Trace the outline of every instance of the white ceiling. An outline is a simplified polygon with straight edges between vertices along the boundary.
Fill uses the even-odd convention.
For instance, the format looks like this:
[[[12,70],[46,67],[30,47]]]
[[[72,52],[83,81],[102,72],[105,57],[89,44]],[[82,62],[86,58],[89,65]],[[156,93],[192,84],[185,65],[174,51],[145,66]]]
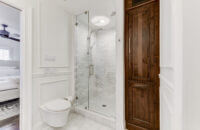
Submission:
[[[19,35],[20,27],[20,11],[7,5],[0,2],[0,24],[6,24],[8,25],[8,29],[7,30],[12,33],[18,33]],[[1,25],[0,27],[1,29]]]
[[[60,5],[65,7],[67,11],[71,13],[76,15],[84,12],[85,11],[89,10],[90,14],[90,21],[95,16],[105,16],[109,17],[111,21],[109,25],[105,27],[108,28],[115,27],[115,17],[112,17],[111,14],[116,11],[115,6],[115,0],[59,0],[57,1],[61,4]],[[83,19],[87,21],[87,19],[85,18]],[[91,26],[94,28],[95,28],[95,26]],[[92,25],[91,22],[90,25]]]

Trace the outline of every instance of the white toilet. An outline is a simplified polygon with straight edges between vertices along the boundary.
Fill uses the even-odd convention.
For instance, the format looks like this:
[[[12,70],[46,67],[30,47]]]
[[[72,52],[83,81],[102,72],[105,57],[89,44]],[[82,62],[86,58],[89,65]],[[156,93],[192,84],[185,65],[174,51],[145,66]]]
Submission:
[[[55,128],[60,127],[61,127],[65,126],[68,120],[68,116],[72,105],[72,98],[70,97],[66,97],[68,98],[65,98],[61,99],[63,98],[53,100],[48,102],[41,106],[41,114],[43,121],[49,125],[50,126]]]

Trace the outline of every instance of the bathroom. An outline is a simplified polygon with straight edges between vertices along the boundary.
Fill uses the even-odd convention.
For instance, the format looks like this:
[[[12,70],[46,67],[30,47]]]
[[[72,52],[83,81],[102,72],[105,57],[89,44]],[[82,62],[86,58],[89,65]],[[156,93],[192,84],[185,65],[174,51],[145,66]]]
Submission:
[[[20,86],[17,97],[18,109],[17,122],[8,124],[3,130],[63,130],[99,130],[113,130],[120,125],[120,128],[123,124],[123,113],[115,114],[119,111],[123,110],[123,95],[123,88],[119,87],[123,84],[122,75],[116,73],[121,73],[123,64],[123,54],[121,41],[117,36],[117,30],[122,30],[117,27],[117,15],[122,15],[122,11],[116,10],[117,6],[114,0],[62,0],[58,1],[52,0],[30,0],[25,2],[24,0],[9,1],[1,0],[0,4],[7,6],[18,12],[19,26],[18,34],[20,34],[20,43],[14,45],[18,47],[18,54],[14,54],[18,59],[14,66],[8,66],[17,71],[12,75],[18,78],[14,80],[20,80]],[[8,23],[8,27],[3,30],[9,31],[10,27]],[[121,93],[119,97],[115,95]],[[121,22],[124,20],[118,20]]]
[[[58,3],[57,7],[53,3],[46,6],[46,1],[39,2],[40,6],[40,18],[43,20],[40,21],[41,33],[37,36],[42,39],[39,47],[40,49],[40,69],[44,69],[44,74],[49,77],[46,77],[41,74],[37,73],[33,75],[35,78],[34,92],[39,91],[39,96],[33,95],[33,103],[40,103],[35,105],[33,111],[38,114],[33,115],[34,130],[43,129],[50,129],[54,128],[57,129],[70,130],[74,129],[81,130],[97,129],[102,130],[109,130],[115,129],[116,109],[116,39],[116,10],[112,0],[106,1],[108,0],[101,1],[97,0],[73,1],[69,0],[64,3]],[[56,103],[63,102],[63,98],[71,103],[65,105],[72,109],[64,114],[66,119],[58,116],[53,118],[62,118],[64,122],[59,122],[55,123],[56,121],[51,119],[51,113],[47,110],[57,110],[62,107]],[[55,46],[54,42],[59,38],[60,46],[56,46],[57,49],[62,50],[64,49],[70,52],[69,55],[61,51],[60,54],[55,50],[54,51]],[[52,30],[60,34],[59,36],[50,33]],[[65,60],[58,58],[66,56]],[[64,42],[71,43],[67,46]],[[50,12],[53,15],[45,15]],[[63,29],[63,25],[65,25],[66,30]],[[41,77],[44,81],[39,81]],[[47,52],[51,50],[51,54]],[[81,2],[78,5],[77,2]],[[61,98],[62,100],[56,100]]]
[[[200,19],[199,15],[200,9],[200,1],[196,0],[0,0],[0,130],[134,130],[200,130],[200,109],[199,94],[200,88],[199,75],[200,73],[198,56],[200,55]]]
[[[33,130],[45,129],[55,129],[70,130],[74,129],[81,130],[97,129],[102,130],[114,130],[116,126],[116,109],[117,100],[116,93],[116,82],[120,82],[120,80],[116,81],[117,69],[117,61],[116,57],[121,54],[117,53],[117,30],[116,25],[117,13],[114,0],[103,0],[105,1],[94,0],[74,1],[70,0],[57,2],[53,1],[39,0],[35,4],[38,9],[34,11],[35,20],[33,25],[39,25],[35,29],[34,35],[37,39],[33,45],[34,50],[33,55],[33,80],[32,111],[32,122]],[[60,115],[53,115],[52,113],[60,110]]]

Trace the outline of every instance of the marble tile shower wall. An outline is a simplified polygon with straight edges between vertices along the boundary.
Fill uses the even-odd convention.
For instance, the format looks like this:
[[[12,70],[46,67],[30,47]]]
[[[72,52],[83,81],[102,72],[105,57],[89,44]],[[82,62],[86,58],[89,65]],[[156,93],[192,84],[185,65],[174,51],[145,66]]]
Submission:
[[[116,64],[115,58],[116,54],[115,41],[116,36],[115,38],[116,33],[115,30],[101,30],[103,31],[99,31],[96,35],[96,40],[92,50],[92,60],[94,67],[94,78],[91,78],[92,81],[94,85],[91,85],[90,88],[90,94],[91,98],[100,97],[104,97],[103,99],[109,98],[109,96],[115,96],[115,86]]]
[[[87,38],[88,34],[87,27],[82,24],[79,24],[76,28],[77,39],[76,52],[76,94],[78,97],[78,105],[86,104],[84,103],[88,102],[88,85],[89,87],[90,100],[93,100],[94,98],[98,98],[99,100],[109,98],[111,95],[114,100],[115,92],[115,76],[116,68],[115,63],[116,65],[115,58],[116,54],[115,41],[115,37],[116,33],[115,30],[104,30],[100,31],[95,34],[92,34],[91,38],[90,43],[93,47],[90,51],[92,52],[91,57],[89,57],[87,53],[88,49],[88,43]],[[94,67],[94,73],[93,75],[89,75],[89,65],[93,65]],[[100,98],[103,97],[105,98]]]

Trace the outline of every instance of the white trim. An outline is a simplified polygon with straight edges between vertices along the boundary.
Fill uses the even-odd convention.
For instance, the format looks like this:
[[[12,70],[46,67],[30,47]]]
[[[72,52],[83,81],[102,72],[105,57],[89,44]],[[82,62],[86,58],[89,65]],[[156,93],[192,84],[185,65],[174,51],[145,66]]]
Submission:
[[[117,50],[116,57],[116,96],[116,125],[115,123],[116,130],[123,130],[126,128],[125,125],[125,92],[124,88],[125,90],[124,67],[124,0],[116,0],[116,7],[117,11],[116,20],[116,52]]]
[[[22,40],[21,41],[21,50],[20,59],[21,63],[20,65],[21,71],[21,75],[20,80],[21,78],[20,95],[20,130],[31,130],[32,128],[32,9],[28,8],[30,9],[22,9],[21,20],[21,31],[22,29],[21,36]]]
[[[167,83],[167,88],[168,88],[173,91],[174,91],[174,84],[167,79],[166,77],[161,74],[159,74],[160,80],[161,81],[163,81],[166,85]],[[162,87],[162,86],[161,85],[161,87]]]
[[[65,75],[72,75],[73,72],[67,71],[65,72],[64,70],[63,72],[49,73],[50,74],[44,73],[34,73],[32,74],[33,78],[40,78],[49,77],[53,77]]]
[[[41,87],[44,85],[56,83],[60,82],[69,81],[69,79],[67,77],[66,79],[62,79],[58,80],[50,81],[41,82],[40,84],[40,88]]]
[[[174,70],[173,65],[162,65],[161,63],[160,68],[165,69],[169,69]]]
[[[39,83],[39,93],[38,91],[39,95],[39,107],[44,104],[41,103],[41,88],[45,86],[45,85],[57,83],[67,82],[70,80],[68,78],[64,78],[62,79],[51,81],[44,81]]]
[[[169,111],[172,116],[173,114],[173,107],[170,102],[169,99],[166,94],[162,93],[161,97],[162,95],[161,99],[163,99],[162,103],[165,103],[167,108],[168,108]]]
[[[66,63],[63,65],[43,65],[42,62],[42,49],[41,34],[42,30],[41,29],[41,22],[42,18],[41,14],[41,10],[43,2],[42,2],[38,0],[37,4],[38,8],[38,10],[37,15],[38,13],[37,18],[38,16],[37,20],[38,19],[37,23],[38,21],[38,32],[37,32],[39,47],[39,68],[70,68],[70,65],[67,63]],[[49,3],[47,4],[51,4],[53,3]]]
[[[175,89],[175,105],[174,114],[175,112],[174,119],[174,127],[173,129],[179,130],[183,130],[183,115],[182,110],[183,112],[183,106],[182,102],[183,96],[182,94],[183,90],[183,41],[182,43],[183,35],[183,25],[182,4],[182,0],[175,0],[174,3],[173,7],[172,7],[174,15],[173,27],[175,28],[174,31],[174,46],[173,50],[174,54],[174,75],[175,81],[174,79]]]
[[[11,1],[5,0],[0,0],[0,2],[1,2],[8,5],[21,11],[25,10],[25,7],[24,7],[19,4],[10,2]]]
[[[20,64],[21,68],[20,83],[20,130],[31,130],[32,128],[32,9],[23,7],[15,2],[15,3],[8,2],[7,0],[0,0],[0,2],[2,2],[15,8],[20,10],[21,12],[20,18],[21,20],[20,24],[21,28],[21,39],[20,46],[21,44],[20,59],[21,63]]]

